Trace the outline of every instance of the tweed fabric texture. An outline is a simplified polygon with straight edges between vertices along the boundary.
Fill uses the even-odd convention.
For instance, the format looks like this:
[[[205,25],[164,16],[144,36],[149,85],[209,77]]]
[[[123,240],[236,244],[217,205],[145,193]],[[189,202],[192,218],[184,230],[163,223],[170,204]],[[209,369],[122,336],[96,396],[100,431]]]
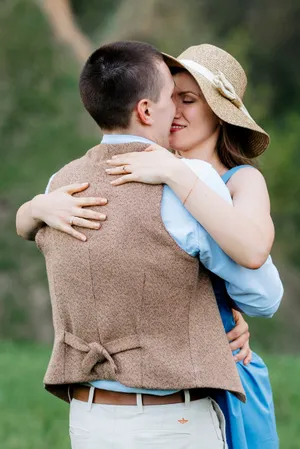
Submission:
[[[55,335],[53,351],[44,381],[46,389],[63,399],[68,401],[67,388],[69,384],[103,379],[116,380],[129,387],[152,389],[170,389],[213,388],[230,390],[244,400],[244,393],[224,330],[208,274],[197,258],[191,257],[179,247],[166,230],[161,219],[162,186],[131,183],[118,187],[110,185],[111,178],[105,172],[105,161],[115,154],[144,150],[148,145],[136,143],[113,145],[100,145],[92,149],[83,157],[70,163],[57,173],[50,187],[51,191],[61,186],[79,182],[90,182],[90,188],[76,196],[101,196],[109,199],[108,205],[100,209],[109,216],[99,231],[85,230],[88,242],[81,242],[57,230],[45,227],[38,232],[36,239],[37,244],[45,256],[51,297]]]
[[[270,139],[267,133],[257,124],[243,113],[235,104],[225,97],[204,77],[195,70],[185,64],[180,62],[180,60],[189,60],[199,64],[205,67],[216,75],[219,71],[223,73],[228,81],[231,83],[239,97],[243,99],[247,84],[247,77],[242,67],[235,58],[225,51],[215,46],[208,44],[197,45],[190,47],[176,58],[163,53],[166,64],[170,67],[178,66],[184,68],[193,76],[200,87],[208,104],[216,115],[225,122],[241,128],[242,133],[240,137],[244,153],[251,158],[257,157],[265,151],[269,144]]]

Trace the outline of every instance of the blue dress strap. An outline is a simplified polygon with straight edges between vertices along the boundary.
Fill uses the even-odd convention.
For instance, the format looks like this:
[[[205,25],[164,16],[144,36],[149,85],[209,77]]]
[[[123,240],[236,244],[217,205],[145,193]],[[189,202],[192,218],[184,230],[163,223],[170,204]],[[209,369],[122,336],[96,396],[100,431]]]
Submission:
[[[225,184],[226,184],[233,175],[236,172],[242,168],[246,167],[250,167],[254,168],[250,165],[239,165],[241,166],[236,166],[227,171],[224,175],[221,176]]]

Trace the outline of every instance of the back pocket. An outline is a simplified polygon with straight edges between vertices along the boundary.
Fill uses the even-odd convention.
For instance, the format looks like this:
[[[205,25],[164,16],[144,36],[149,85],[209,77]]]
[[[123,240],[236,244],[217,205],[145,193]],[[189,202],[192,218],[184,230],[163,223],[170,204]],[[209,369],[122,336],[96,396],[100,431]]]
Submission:
[[[69,430],[71,445],[72,449],[87,449],[87,442],[90,437],[90,433],[88,430],[70,425]]]
[[[135,432],[132,438],[132,444],[131,449],[168,449],[166,448],[175,449],[191,449],[191,435],[186,432],[177,432],[173,430],[153,430],[149,431],[145,431]]]

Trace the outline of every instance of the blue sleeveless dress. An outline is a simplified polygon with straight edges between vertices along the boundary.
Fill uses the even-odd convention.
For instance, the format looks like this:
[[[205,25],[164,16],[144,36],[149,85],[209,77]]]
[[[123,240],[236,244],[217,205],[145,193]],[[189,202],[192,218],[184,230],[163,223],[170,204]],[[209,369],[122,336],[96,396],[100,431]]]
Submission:
[[[228,449],[279,449],[279,443],[277,434],[272,392],[267,368],[263,361],[258,355],[253,352],[251,363],[247,367],[241,362],[237,362],[237,367],[247,398],[247,402],[243,403],[237,399],[234,395],[228,392],[217,392],[214,398],[220,406],[225,416],[226,424],[226,433],[228,445]],[[210,273],[213,286],[223,323],[226,333],[230,331],[235,325],[231,307],[232,300],[227,293],[224,281],[215,275]],[[235,167],[224,174],[222,178],[226,184],[234,173],[245,166]]]

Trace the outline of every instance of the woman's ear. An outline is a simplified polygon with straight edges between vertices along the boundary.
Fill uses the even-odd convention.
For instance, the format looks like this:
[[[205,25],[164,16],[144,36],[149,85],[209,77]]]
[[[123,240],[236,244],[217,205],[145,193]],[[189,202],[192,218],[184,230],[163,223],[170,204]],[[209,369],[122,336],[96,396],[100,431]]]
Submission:
[[[147,99],[143,99],[138,102],[138,103],[136,107],[136,111],[137,117],[140,122],[145,125],[152,126],[154,121],[152,116],[153,112],[151,102]]]

